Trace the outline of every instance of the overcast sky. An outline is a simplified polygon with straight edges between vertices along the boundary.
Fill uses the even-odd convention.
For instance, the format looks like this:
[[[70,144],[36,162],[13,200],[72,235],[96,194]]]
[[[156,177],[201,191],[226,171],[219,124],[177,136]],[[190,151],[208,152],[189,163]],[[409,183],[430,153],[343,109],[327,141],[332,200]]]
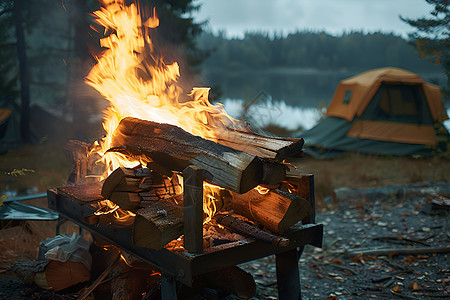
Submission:
[[[414,29],[399,19],[399,15],[412,18],[428,16],[432,8],[425,0],[196,0],[201,6],[200,11],[195,13],[194,17],[199,21],[208,20],[208,27],[214,32],[224,29],[229,37],[242,37],[245,31],[254,31],[283,32],[284,34],[298,30],[304,30],[325,31],[332,34],[340,34],[345,31],[360,30],[367,32],[381,31],[387,33],[391,32],[405,36]]]

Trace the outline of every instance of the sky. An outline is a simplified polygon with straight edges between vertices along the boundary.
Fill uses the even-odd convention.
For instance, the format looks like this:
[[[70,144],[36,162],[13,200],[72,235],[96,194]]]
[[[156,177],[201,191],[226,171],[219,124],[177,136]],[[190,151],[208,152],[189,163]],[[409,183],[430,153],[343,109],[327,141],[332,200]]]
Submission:
[[[369,32],[380,31],[387,33],[392,33],[406,37],[408,32],[415,31],[412,27],[400,20],[399,15],[410,18],[429,16],[432,8],[425,0],[196,0],[201,6],[201,10],[193,14],[197,21],[208,21],[207,27],[215,33],[223,29],[228,37],[242,37],[246,31],[263,31],[271,33],[277,32],[285,34],[299,30],[325,31],[334,35],[339,35],[344,32],[357,31]]]

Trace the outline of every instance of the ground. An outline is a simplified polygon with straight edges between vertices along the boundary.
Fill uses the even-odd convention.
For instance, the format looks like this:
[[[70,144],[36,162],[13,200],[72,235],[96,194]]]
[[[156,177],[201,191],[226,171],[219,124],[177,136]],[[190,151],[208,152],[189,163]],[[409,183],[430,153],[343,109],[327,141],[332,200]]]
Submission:
[[[402,186],[399,193],[391,194],[389,190],[376,194],[377,200],[360,194],[360,198],[339,199],[341,203],[335,203],[334,207],[317,215],[317,222],[324,224],[324,248],[320,249],[307,246],[299,262],[302,294],[305,299],[387,299],[403,298],[410,299],[426,299],[450,297],[450,259],[448,209],[430,209],[430,200],[439,198],[437,194],[450,192],[450,183],[439,184],[431,183]],[[274,257],[269,257],[243,265],[244,269],[252,273],[258,285],[257,296],[253,299],[276,299],[276,281]],[[364,249],[392,249],[392,255],[363,255],[357,254]],[[423,254],[395,255],[395,249],[423,248]],[[436,254],[429,252],[433,248],[447,247],[446,253]]]
[[[301,172],[314,174],[318,213],[316,221],[325,225],[323,250],[307,246],[299,262],[302,293],[305,299],[390,299],[394,298],[427,299],[449,295],[449,254],[387,255],[365,255],[361,257],[346,257],[345,250],[384,247],[394,248],[401,247],[435,248],[449,245],[447,210],[430,211],[428,202],[438,194],[449,196],[450,185],[449,160],[442,158],[405,158],[350,154],[340,159],[326,160],[302,159],[294,163]],[[44,143],[35,148],[29,147],[0,156],[0,180],[1,192],[14,191],[24,192],[33,186],[32,192],[44,192],[47,188],[63,185],[71,169],[61,152],[61,147]],[[40,241],[55,234],[56,222],[27,222],[27,226],[11,227],[0,230],[0,299],[20,299],[23,285],[5,268],[21,258],[34,258]],[[257,295],[254,299],[276,299],[276,280],[274,258],[268,257],[240,266],[252,273],[257,283]],[[378,192],[369,188],[402,184],[402,188]],[[421,181],[426,183],[421,189],[426,192],[406,193],[410,187],[419,186]],[[332,197],[334,191],[340,187],[367,188],[362,190],[340,190]],[[75,226],[65,225],[62,229],[63,233],[75,231]],[[45,199],[30,202],[45,207]],[[32,171],[15,172],[15,169]]]

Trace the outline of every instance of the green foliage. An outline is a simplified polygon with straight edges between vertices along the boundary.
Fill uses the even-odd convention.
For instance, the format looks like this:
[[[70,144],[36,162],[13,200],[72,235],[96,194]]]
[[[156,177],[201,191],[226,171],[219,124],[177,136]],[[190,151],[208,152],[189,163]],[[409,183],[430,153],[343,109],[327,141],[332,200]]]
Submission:
[[[14,169],[13,171],[5,173],[8,175],[15,176],[13,177],[21,176],[25,176],[27,172],[28,173],[35,173],[35,171],[31,169],[27,169],[24,168],[20,169]]]
[[[160,20],[160,24],[157,30],[157,36],[160,44],[167,44],[167,46],[173,48],[182,47],[187,58],[188,62],[191,66],[197,66],[202,63],[208,52],[198,48],[196,41],[197,37],[202,33],[202,27],[205,23],[199,23],[195,22],[191,14],[199,9],[200,5],[191,0],[171,0],[155,1],[141,1],[141,4],[151,7],[155,6],[157,14]],[[179,59],[179,57],[175,57],[175,59]],[[167,51],[169,49],[163,49]]]
[[[433,10],[429,13],[432,16],[413,19],[401,17],[403,21],[414,27],[416,31],[409,35],[421,58],[427,58],[434,63],[441,66],[447,76],[448,82],[446,93],[448,97],[450,93],[448,89],[450,85],[449,68],[450,70],[450,60],[449,56],[450,52],[450,25],[449,21],[450,17],[450,2],[447,0],[424,0],[429,4],[433,6]]]
[[[204,65],[206,69],[234,69],[238,68],[253,69],[284,68],[312,68],[326,70],[358,70],[389,66],[426,71],[436,71],[436,67],[432,64],[421,60],[414,55],[413,49],[404,38],[392,34],[376,33],[364,34],[360,32],[350,32],[337,37],[323,32],[315,32],[303,31],[289,34],[285,37],[272,37],[265,33],[247,33],[243,39],[227,39],[222,32],[218,34],[206,33],[202,35],[199,43],[203,49],[214,50],[213,54],[206,61]]]

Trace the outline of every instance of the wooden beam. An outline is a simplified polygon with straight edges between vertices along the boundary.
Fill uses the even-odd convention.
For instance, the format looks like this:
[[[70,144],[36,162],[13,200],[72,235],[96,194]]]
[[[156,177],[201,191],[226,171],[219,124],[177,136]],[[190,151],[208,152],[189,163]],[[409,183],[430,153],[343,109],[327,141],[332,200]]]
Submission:
[[[192,253],[203,253],[203,174],[204,170],[196,166],[188,166],[183,172],[183,190],[184,212],[184,248]]]

